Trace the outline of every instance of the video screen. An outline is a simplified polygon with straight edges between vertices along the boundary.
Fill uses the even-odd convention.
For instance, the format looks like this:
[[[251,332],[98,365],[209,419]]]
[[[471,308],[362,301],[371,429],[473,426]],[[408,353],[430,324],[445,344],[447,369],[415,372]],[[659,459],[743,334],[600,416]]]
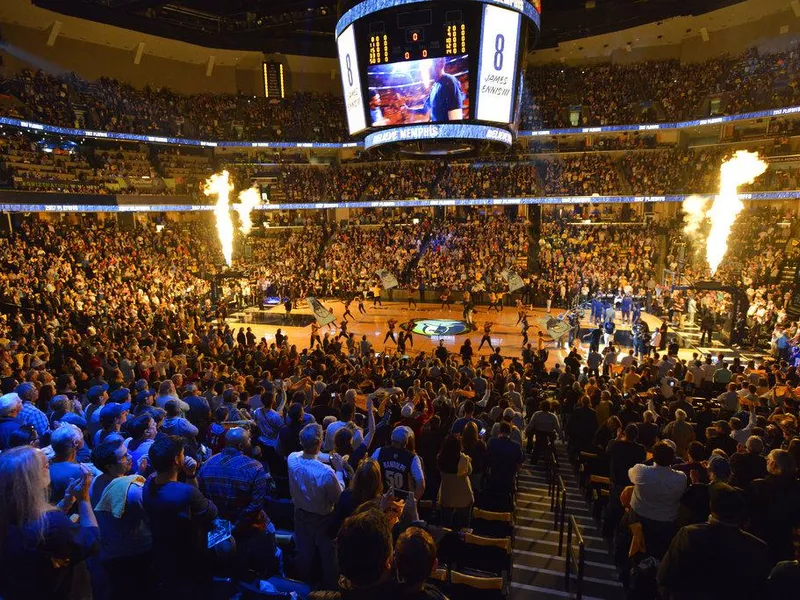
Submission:
[[[369,103],[369,126],[380,127],[419,123],[439,123],[470,119],[468,54],[461,55],[369,66],[367,70]]]

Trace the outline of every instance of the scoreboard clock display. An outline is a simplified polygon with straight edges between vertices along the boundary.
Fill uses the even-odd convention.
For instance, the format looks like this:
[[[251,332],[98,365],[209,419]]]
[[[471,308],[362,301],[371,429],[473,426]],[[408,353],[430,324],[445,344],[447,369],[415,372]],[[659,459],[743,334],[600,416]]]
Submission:
[[[398,141],[461,138],[493,140],[510,144],[516,133],[525,54],[539,34],[539,1],[523,0],[366,0],[345,4],[336,32],[349,129],[352,136],[366,131],[365,147]]]

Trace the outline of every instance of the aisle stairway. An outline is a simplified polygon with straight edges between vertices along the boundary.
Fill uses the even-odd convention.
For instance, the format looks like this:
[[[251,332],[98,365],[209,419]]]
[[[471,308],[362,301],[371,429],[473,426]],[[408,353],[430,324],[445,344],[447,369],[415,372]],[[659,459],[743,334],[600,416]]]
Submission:
[[[559,530],[554,528],[554,514],[551,509],[546,472],[542,465],[535,467],[526,461],[519,475],[515,514],[516,522],[513,555],[513,571],[510,596],[511,600],[521,600],[533,597],[542,598],[576,598],[576,575],[571,576],[569,590],[565,590],[565,573],[566,550],[559,556]],[[585,542],[585,567],[583,581],[582,598],[586,600],[622,600],[624,595],[607,543],[602,537],[597,522],[593,519],[590,508],[584,500],[568,460],[565,447],[559,444],[557,450],[559,465],[558,471],[564,482],[567,492],[566,509],[567,517],[574,516]],[[565,528],[564,541],[565,549],[567,532]]]

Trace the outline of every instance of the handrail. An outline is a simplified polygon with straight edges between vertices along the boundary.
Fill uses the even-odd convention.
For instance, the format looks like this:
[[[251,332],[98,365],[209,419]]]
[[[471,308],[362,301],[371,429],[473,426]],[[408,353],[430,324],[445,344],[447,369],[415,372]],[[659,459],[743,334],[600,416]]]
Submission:
[[[582,595],[585,559],[585,543],[574,516],[570,514],[568,522],[567,543],[567,553],[565,559],[565,590],[569,592],[571,572],[571,567],[575,566],[577,585],[575,596],[576,600],[582,600]],[[577,553],[572,543],[573,533],[577,542]]]
[[[554,523],[554,529],[558,529],[559,533],[558,555],[561,556],[563,549],[564,527],[566,516],[566,503],[567,491],[562,478],[559,475],[559,501],[554,519],[558,524],[557,528]]]

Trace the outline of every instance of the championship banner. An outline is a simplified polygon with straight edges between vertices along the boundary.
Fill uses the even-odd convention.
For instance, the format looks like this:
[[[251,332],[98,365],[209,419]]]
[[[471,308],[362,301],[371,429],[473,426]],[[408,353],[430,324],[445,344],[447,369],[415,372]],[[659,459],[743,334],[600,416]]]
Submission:
[[[398,281],[394,275],[388,271],[383,269],[376,270],[376,275],[380,278],[383,288],[387,290],[398,286]]]
[[[509,288],[509,292],[513,292],[524,287],[524,282],[520,276],[514,272],[507,269],[504,269],[501,273],[501,275],[506,282]]]
[[[313,312],[317,323],[321,326],[327,325],[335,320],[335,316],[323,306],[321,302],[314,297],[307,297],[306,301]]]

